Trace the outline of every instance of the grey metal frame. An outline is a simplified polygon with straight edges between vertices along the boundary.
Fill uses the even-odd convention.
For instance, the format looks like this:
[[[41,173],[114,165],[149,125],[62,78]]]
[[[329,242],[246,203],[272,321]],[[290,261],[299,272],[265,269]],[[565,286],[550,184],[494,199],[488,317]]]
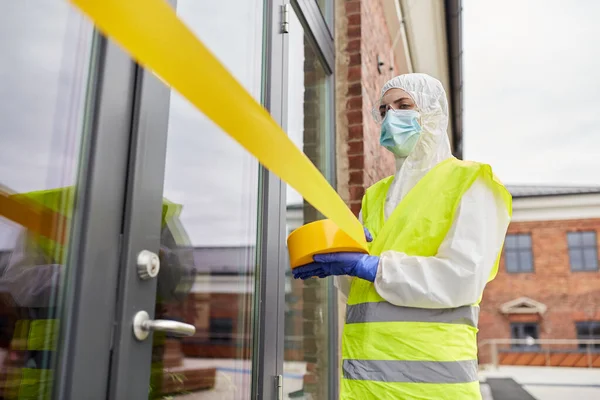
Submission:
[[[322,14],[318,5],[315,0],[290,0],[300,21],[305,28],[305,32],[314,44],[315,49],[322,58],[324,67],[328,74],[334,73],[335,65],[335,53],[334,40],[331,32]]]
[[[150,371],[152,348],[152,338],[142,341],[136,340],[132,333],[132,323],[134,315],[139,311],[146,311],[153,319],[156,296],[157,279],[141,280],[138,275],[136,267],[137,254],[143,250],[149,250],[158,254],[160,245],[161,213],[165,166],[170,90],[150,72],[136,66],[136,90],[129,162],[127,196],[125,209],[123,249],[120,276],[120,286],[118,295],[117,326],[112,361],[109,393],[111,399],[142,399],[147,397],[150,380]]]
[[[338,292],[334,284],[333,278],[329,278],[328,292],[329,296],[328,313],[329,334],[331,345],[329,348],[329,360],[330,382],[335,382],[329,386],[329,399],[339,399],[339,352],[338,348],[339,338],[338,319],[339,319],[338,296]],[[329,158],[329,172],[326,176],[333,187],[337,187],[336,153],[336,129],[335,118],[336,114],[335,101],[335,72],[328,77],[329,95],[328,101],[331,106],[328,110],[329,114],[329,128],[331,133],[328,137],[328,148],[332,150],[333,154]]]
[[[285,274],[281,267],[285,262],[285,249],[281,245],[285,240],[285,186],[278,177],[261,167],[259,186],[259,236],[257,246],[259,250],[257,263],[258,267],[255,291],[255,304],[253,362],[252,396],[257,399],[276,399],[280,389],[277,377],[283,374],[284,336],[283,322],[284,318]],[[281,32],[281,16],[284,0],[267,0],[265,4],[265,39],[262,53],[266,55],[264,60],[263,85],[263,105],[268,109],[275,120],[281,124],[286,114],[283,99],[282,83],[285,75],[283,65],[284,59],[283,44],[284,36]]]
[[[64,283],[66,291],[61,301],[64,307],[59,340],[59,360],[55,376],[59,377],[53,389],[55,399],[106,399],[106,382],[109,371],[110,354],[115,306],[115,291],[119,261],[121,231],[126,183],[124,177],[126,169],[133,95],[132,88],[133,67],[129,58],[119,47],[106,41],[95,32],[93,41],[92,60],[85,107],[86,113],[80,166],[77,181],[76,203],[79,210],[74,216],[70,245],[75,250],[70,254],[67,265],[77,266],[67,273]]]
[[[325,10],[323,10],[323,16],[333,37],[333,33],[335,26],[335,1],[337,0],[326,0]],[[329,19],[328,16],[332,16]]]

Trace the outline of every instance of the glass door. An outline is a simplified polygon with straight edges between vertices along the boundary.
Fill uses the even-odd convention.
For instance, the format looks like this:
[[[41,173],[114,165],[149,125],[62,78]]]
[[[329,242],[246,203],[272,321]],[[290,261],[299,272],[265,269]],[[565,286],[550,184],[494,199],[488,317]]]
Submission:
[[[261,168],[256,160],[177,93],[171,91],[150,72],[138,68],[128,175],[128,188],[123,229],[123,247],[115,334],[109,385],[111,398],[140,399],[246,399],[303,398],[326,399],[336,397],[336,317],[330,280],[302,284],[290,280],[285,241],[288,228],[317,219],[319,215],[296,194],[289,192],[286,208],[286,188],[279,179]],[[293,139],[329,179],[333,174],[333,40],[316,1],[289,4],[282,0],[270,1],[199,2],[192,0],[178,0],[176,13],[258,101],[262,102]],[[228,109],[231,118],[238,118],[234,101]]]
[[[139,70],[137,88],[138,93],[131,155],[120,294],[117,338],[111,373],[111,398],[222,400],[251,399],[253,390],[253,368],[257,360],[255,325],[260,252],[259,238],[261,173],[258,162],[193,106],[147,71]],[[177,14],[197,36],[260,103],[263,97],[264,6],[262,0],[236,0],[232,2],[215,2],[179,0],[176,5]],[[229,108],[231,118],[236,118],[236,103]]]

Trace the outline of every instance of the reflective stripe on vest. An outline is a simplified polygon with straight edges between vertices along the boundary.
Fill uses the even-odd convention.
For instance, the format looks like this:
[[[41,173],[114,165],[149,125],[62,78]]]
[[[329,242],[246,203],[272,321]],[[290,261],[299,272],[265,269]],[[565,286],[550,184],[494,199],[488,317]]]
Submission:
[[[449,309],[426,309],[395,306],[387,302],[379,295],[371,282],[354,277],[348,298],[347,318],[343,338],[343,372],[340,399],[380,399],[384,398],[419,399],[480,399],[477,371],[477,345],[476,338],[479,309],[478,304]],[[369,248],[372,255],[379,255],[385,251],[393,250],[412,256],[434,257],[454,221],[455,213],[462,197],[476,179],[483,178],[494,193],[505,201],[509,215],[511,211],[511,196],[495,178],[489,166],[461,161],[451,158],[437,165],[409,192],[385,222],[384,209],[385,199],[393,177],[382,180],[367,190],[363,199],[362,210],[363,223],[374,236]],[[497,261],[490,276],[490,281],[497,273]]]
[[[355,380],[369,380],[382,382],[423,383],[440,383],[451,384],[468,383],[478,380],[478,372],[477,360],[470,360],[446,362],[420,361],[372,360],[344,360],[342,365],[344,378]]]
[[[477,328],[479,313],[479,306],[466,306],[449,309],[426,309],[396,306],[386,302],[368,302],[347,306],[346,324],[376,322],[434,322],[452,324],[463,324]]]

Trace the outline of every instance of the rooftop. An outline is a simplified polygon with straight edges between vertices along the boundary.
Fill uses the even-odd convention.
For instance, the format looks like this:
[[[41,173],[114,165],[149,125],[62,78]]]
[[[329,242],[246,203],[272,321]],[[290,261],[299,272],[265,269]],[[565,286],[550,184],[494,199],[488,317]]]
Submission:
[[[514,198],[538,197],[549,196],[573,195],[586,194],[600,194],[600,186],[555,186],[533,185],[507,185],[507,188]]]
[[[501,366],[497,369],[490,368],[480,371],[480,380],[482,384],[483,400],[522,399],[555,400],[573,399],[584,400],[600,399],[600,368],[572,368],[550,367],[518,366]],[[511,378],[522,387],[531,396],[515,396],[514,390],[508,393],[491,391],[494,380]]]

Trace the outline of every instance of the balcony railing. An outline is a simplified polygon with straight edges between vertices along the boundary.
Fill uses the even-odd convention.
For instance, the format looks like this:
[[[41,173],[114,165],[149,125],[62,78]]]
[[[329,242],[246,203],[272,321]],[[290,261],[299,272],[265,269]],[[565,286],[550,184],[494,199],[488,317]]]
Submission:
[[[557,366],[566,367],[600,368],[600,339],[489,339],[479,342],[479,355],[480,363],[484,365],[490,365],[497,369],[499,365]]]

